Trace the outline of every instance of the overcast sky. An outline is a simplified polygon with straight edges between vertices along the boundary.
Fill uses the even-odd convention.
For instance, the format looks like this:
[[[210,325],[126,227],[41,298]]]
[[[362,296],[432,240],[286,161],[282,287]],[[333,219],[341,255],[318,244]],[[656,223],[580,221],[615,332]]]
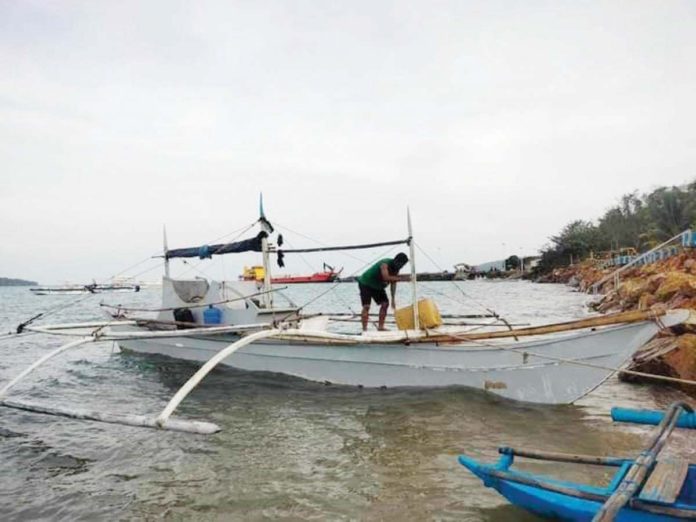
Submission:
[[[132,1],[93,2],[0,0],[0,275],[48,282],[103,280],[161,250],[162,225],[167,224],[170,248],[210,242],[255,221],[261,190],[269,220],[330,245],[398,239],[406,236],[406,205],[411,207],[417,243],[443,269],[458,262],[479,263],[514,253],[532,254],[570,220],[597,218],[626,192],[688,182],[696,177],[696,1],[369,1]],[[356,271],[362,262],[337,254],[287,258],[287,272],[306,272],[326,261]],[[234,278],[253,257],[228,257],[211,265],[213,274]],[[287,232],[286,237],[294,247],[315,246],[310,240]],[[363,262],[381,254],[377,251],[356,253]],[[418,269],[437,269],[421,254]],[[157,270],[142,277],[157,279]]]

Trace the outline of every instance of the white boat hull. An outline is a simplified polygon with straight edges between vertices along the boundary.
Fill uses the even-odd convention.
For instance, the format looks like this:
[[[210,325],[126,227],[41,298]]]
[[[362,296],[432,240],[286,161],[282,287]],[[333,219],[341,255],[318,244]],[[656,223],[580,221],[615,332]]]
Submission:
[[[550,404],[568,404],[576,401],[594,389],[627,361],[635,351],[657,333],[658,325],[651,321],[634,323],[518,342],[510,339],[494,344],[471,343],[439,346],[433,343],[403,344],[369,344],[335,345],[268,339],[246,346],[225,359],[223,364],[244,370],[282,373],[314,381],[369,387],[425,387],[464,386],[488,391],[507,398],[526,402]],[[181,337],[161,339],[122,340],[117,342],[123,350],[163,355],[179,359],[204,362],[239,337]],[[673,324],[684,319],[678,312],[670,312],[663,322]]]

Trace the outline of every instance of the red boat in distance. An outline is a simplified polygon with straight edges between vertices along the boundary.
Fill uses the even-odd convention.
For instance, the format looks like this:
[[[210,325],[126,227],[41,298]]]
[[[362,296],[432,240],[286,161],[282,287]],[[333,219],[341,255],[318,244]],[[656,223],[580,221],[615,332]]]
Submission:
[[[317,283],[327,283],[334,282],[339,276],[342,271],[342,268],[336,271],[331,266],[324,263],[323,271],[314,273],[310,275],[283,275],[271,278],[271,282],[275,284]],[[241,280],[251,280],[262,281],[264,277],[264,271],[262,266],[253,266],[251,267],[245,267],[243,273],[240,277]]]

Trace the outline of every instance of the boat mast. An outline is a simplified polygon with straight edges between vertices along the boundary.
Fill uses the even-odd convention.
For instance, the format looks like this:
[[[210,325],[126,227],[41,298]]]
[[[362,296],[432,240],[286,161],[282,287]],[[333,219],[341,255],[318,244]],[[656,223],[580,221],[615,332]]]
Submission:
[[[265,236],[262,240],[262,256],[264,273],[263,284],[263,300],[265,308],[272,308],[273,302],[272,303],[271,283],[269,247],[268,240]]]
[[[263,283],[263,301],[265,308],[272,308],[273,302],[271,280],[269,247],[268,238],[264,237],[261,242],[262,248],[262,260],[264,272]],[[259,203],[259,212],[260,216],[259,220],[262,229],[269,234],[273,231],[269,230],[268,223],[266,219],[263,207],[263,197],[261,192]]]
[[[170,277],[169,266],[169,261],[167,256],[168,248],[167,236],[166,229],[166,225],[163,225],[163,239],[164,259],[164,263],[165,275],[168,279]]]
[[[415,250],[410,211],[410,209],[407,205],[407,218],[410,255],[411,277],[412,303],[413,303],[413,313],[414,329],[417,330],[420,328],[419,321],[419,316],[417,296],[417,284],[415,258]]]

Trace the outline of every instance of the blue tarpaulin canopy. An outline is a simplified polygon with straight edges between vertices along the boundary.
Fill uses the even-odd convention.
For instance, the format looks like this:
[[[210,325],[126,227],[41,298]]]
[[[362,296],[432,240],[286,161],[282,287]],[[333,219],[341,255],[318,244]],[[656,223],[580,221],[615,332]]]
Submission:
[[[230,253],[238,253],[250,251],[262,252],[262,239],[269,235],[264,231],[261,231],[256,237],[236,242],[230,243],[207,245],[169,250],[165,254],[166,259],[179,258],[187,258],[198,257],[202,259],[206,258],[210,258],[214,255],[218,255]]]

